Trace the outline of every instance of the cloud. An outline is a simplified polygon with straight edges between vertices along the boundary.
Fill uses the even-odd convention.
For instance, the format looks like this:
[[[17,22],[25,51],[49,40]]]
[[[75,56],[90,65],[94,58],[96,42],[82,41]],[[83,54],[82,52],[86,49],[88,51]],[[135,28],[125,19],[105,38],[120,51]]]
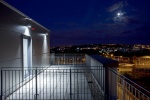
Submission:
[[[108,8],[106,9],[110,12],[112,12],[118,9],[123,6],[123,2],[121,1],[119,2],[114,4]]]
[[[132,25],[130,24],[134,25],[137,25],[142,23],[135,17],[133,16],[117,16],[113,18],[114,22],[116,23],[120,23],[128,25]]]
[[[125,6],[128,6],[128,2],[126,1],[120,1],[116,3],[107,8],[108,13],[109,12],[112,12],[116,10]]]
[[[133,17],[127,17],[127,23],[130,24],[141,24],[141,22],[137,19]]]
[[[113,19],[114,22],[119,23],[127,23],[127,17],[125,16],[115,16]]]

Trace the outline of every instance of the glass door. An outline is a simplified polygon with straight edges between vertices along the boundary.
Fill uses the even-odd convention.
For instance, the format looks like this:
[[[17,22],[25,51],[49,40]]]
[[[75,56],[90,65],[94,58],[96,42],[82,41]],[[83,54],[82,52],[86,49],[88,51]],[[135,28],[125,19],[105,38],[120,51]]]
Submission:
[[[23,64],[24,74],[24,78],[28,77],[30,74],[30,70],[31,64],[29,63],[31,63],[30,59],[31,61],[31,57],[30,53],[31,55],[30,50],[30,42],[28,38],[23,38]]]

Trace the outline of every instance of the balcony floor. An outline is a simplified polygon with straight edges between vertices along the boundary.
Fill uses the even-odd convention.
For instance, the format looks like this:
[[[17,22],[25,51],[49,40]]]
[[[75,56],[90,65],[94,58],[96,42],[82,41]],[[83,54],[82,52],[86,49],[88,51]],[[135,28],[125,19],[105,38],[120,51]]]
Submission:
[[[52,66],[46,70],[38,75],[37,78],[37,98],[39,99],[43,99],[62,100],[93,100],[93,99],[92,95],[91,90],[89,87],[89,83],[88,83],[86,78],[84,74],[85,73],[71,73],[70,75],[69,69],[70,67],[62,67]],[[22,87],[20,88],[12,94],[6,98],[6,100],[13,99],[15,100],[20,99],[35,99],[36,89],[36,79],[34,78]],[[68,70],[64,70],[62,69],[67,69],[68,68]],[[103,96],[102,99],[100,100],[103,100]]]

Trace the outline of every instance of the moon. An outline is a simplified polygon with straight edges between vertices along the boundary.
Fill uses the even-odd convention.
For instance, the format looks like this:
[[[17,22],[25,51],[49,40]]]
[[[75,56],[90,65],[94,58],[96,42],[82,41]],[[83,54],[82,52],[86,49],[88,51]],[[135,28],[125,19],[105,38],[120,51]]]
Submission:
[[[120,16],[122,14],[120,12],[116,15]]]

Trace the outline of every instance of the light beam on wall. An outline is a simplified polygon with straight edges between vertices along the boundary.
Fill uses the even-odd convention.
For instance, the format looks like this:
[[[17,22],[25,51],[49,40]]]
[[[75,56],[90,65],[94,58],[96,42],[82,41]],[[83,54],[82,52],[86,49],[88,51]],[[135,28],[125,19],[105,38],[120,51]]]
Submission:
[[[43,37],[44,38],[43,41],[43,53],[47,53],[48,51],[47,52],[48,48],[47,38],[47,34],[44,34]]]
[[[42,60],[42,66],[46,66],[48,65],[44,65],[46,64],[50,61],[46,59],[48,59],[48,56],[46,56],[48,52],[48,46],[47,35],[45,34],[43,34],[41,35],[43,39],[43,43],[42,52],[43,53]]]

